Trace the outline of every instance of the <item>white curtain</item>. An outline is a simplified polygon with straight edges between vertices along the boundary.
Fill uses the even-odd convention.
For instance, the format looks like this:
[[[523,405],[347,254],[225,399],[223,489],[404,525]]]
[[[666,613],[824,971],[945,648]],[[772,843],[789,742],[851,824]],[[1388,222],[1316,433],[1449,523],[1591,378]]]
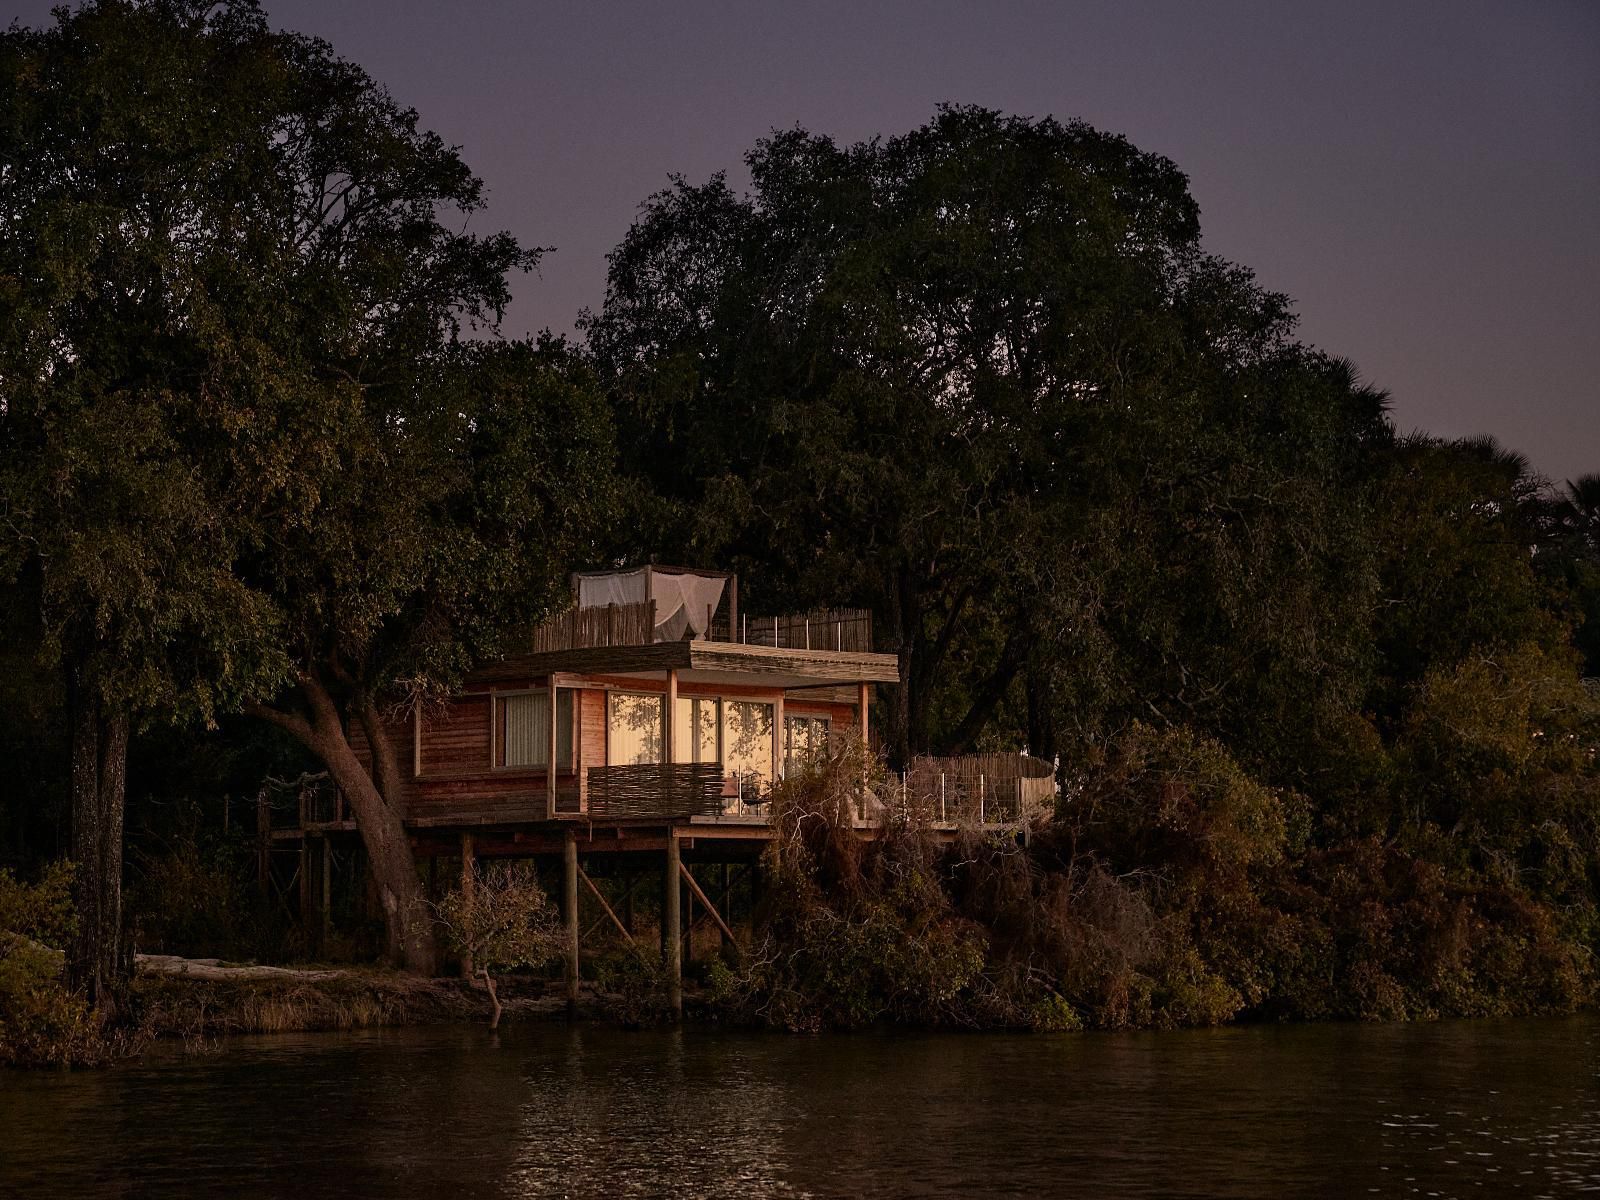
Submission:
[[[652,574],[650,585],[651,596],[656,602],[656,641],[675,641],[682,638],[686,630],[692,630],[697,637],[704,637],[709,630],[709,619],[720,603],[727,580],[716,577],[665,574],[658,571]]]
[[[580,608],[603,607],[612,604],[621,605],[639,603],[647,599],[644,568],[633,571],[591,576],[580,576],[578,602]]]

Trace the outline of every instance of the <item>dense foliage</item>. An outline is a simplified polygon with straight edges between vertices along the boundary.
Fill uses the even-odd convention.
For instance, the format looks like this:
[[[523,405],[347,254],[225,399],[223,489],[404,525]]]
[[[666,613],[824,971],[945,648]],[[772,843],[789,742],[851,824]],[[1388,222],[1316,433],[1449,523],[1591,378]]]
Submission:
[[[921,130],[848,148],[797,130],[762,141],[749,156],[753,191],[738,197],[721,178],[656,195],[613,258],[608,302],[587,328],[614,398],[624,456],[661,497],[657,532],[681,555],[731,556],[767,595],[871,603],[880,640],[900,652],[902,684],[887,708],[892,755],[1018,745],[1059,758],[1063,805],[1022,856],[974,847],[942,867],[915,836],[876,845],[835,885],[844,849],[776,859],[790,904],[766,925],[777,951],[726,993],[733,1012],[790,1027],[893,1016],[935,1021],[1023,1020],[1035,1001],[1059,1001],[1093,1025],[1212,1022],[1238,1017],[1394,1017],[1566,1010],[1594,997],[1600,889],[1600,697],[1593,682],[1599,552],[1593,476],[1554,488],[1493,440],[1398,437],[1353,369],[1295,343],[1287,302],[1199,249],[1197,213],[1175,166],[1089,128],[948,108]]]
[[[1198,208],[1177,165],[1090,126],[950,106],[913,131],[847,146],[796,128],[753,147],[748,195],[720,176],[652,196],[612,257],[605,305],[582,319],[583,345],[494,339],[510,276],[540,256],[507,235],[463,232],[484,191],[463,161],[359,69],[314,40],[272,31],[254,2],[97,1],[0,42],[0,685],[13,780],[0,801],[0,852],[42,890],[0,880],[0,1021],[24,1012],[71,1059],[127,962],[120,903],[123,796],[129,796],[138,936],[164,948],[293,953],[275,914],[253,910],[235,812],[271,775],[326,768],[356,812],[392,958],[426,970],[435,932],[392,795],[397,764],[355,755],[349,731],[449,689],[558,598],[565,570],[646,556],[740,569],[750,606],[866,604],[901,673],[874,716],[892,766],[917,753],[1024,747],[1058,761],[1062,802],[1027,840],[968,837],[950,854],[911,819],[864,845],[838,809],[878,764],[845,758],[780,789],[778,840],[749,958],[717,971],[717,1000],[730,1017],[795,1029],[895,1020],[1052,1027],[1562,1011],[1593,1000],[1600,971],[1600,476],[1553,485],[1492,440],[1399,436],[1352,366],[1296,341],[1290,301],[1202,248]],[[486,962],[528,958],[481,942],[462,908],[446,922]],[[67,875],[46,870],[56,857],[75,857],[76,903],[57,912]]]
[[[254,0],[95,0],[37,30],[14,26],[0,36],[0,296],[9,311],[0,333],[0,569],[44,667],[58,673],[72,736],[73,852],[83,918],[75,972],[93,991],[113,991],[127,969],[118,890],[127,744],[134,725],[174,719],[208,725],[241,708],[288,731],[325,764],[353,803],[389,918],[389,955],[421,970],[433,962],[432,937],[381,761],[369,772],[350,751],[347,728],[374,719],[375,697],[403,687],[415,698],[450,686],[462,669],[543,610],[609,504],[610,424],[585,368],[563,345],[467,341],[467,333],[491,335],[509,296],[508,275],[532,267],[541,255],[505,233],[473,233],[464,226],[484,205],[484,187],[458,155],[364,72],[315,39],[273,30]]]

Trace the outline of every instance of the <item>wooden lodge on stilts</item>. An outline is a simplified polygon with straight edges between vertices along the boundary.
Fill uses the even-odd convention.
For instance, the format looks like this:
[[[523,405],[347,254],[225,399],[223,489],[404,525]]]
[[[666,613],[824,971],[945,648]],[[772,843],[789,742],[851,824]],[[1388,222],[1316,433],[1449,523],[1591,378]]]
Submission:
[[[442,887],[440,863],[469,881],[477,859],[533,857],[545,872],[561,871],[559,895],[566,925],[568,1001],[576,1004],[584,932],[579,910],[591,906],[590,934],[602,926],[636,943],[640,892],[657,901],[656,921],[672,1008],[681,1009],[682,959],[697,935],[734,943],[733,896],[753,897],[760,854],[772,835],[768,802],[770,785],[848,732],[872,743],[869,716],[875,685],[899,683],[896,655],[873,652],[869,612],[833,609],[777,618],[740,613],[736,575],[653,565],[632,570],[575,574],[571,608],[535,629],[524,652],[473,671],[457,696],[384,725],[398,762],[410,764],[402,795],[404,821],[432,892]],[[915,806],[934,828],[1020,828],[1030,808],[1054,793],[1050,766],[1017,754],[919,762],[898,778],[901,803]],[[299,849],[301,913],[324,923],[329,905],[328,865],[341,838],[353,845],[354,830],[336,796],[321,804],[301,802],[294,826],[263,830],[263,863],[272,849]],[[863,803],[856,822],[868,837],[885,819]],[[367,753],[359,725],[350,732],[358,753]]]

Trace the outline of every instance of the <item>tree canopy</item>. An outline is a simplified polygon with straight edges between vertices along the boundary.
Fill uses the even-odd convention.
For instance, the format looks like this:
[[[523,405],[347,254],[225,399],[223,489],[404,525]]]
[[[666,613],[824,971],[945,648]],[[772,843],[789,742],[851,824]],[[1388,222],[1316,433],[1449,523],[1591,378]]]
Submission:
[[[1182,709],[1234,703],[1262,670],[1304,681],[1288,658],[1321,630],[1330,581],[1352,582],[1358,604],[1370,575],[1350,537],[1361,516],[1364,452],[1387,436],[1382,397],[1360,386],[1347,368],[1294,344],[1288,302],[1201,248],[1198,210],[1176,165],[1089,126],[949,106],[913,132],[845,147],[800,129],[771,136],[749,153],[752,193],[736,197],[722,177],[657,194],[612,257],[606,304],[585,329],[617,402],[625,458],[668,502],[668,534],[690,554],[739,561],[758,592],[807,603],[844,595],[872,604],[903,678],[892,722],[897,754],[972,746],[994,727],[1006,698],[1025,679],[1031,716],[1013,725],[1038,752],[1060,746],[1055,718],[1073,690],[1127,693],[1130,674],[1160,672],[1156,703]]]
[[[7,516],[7,574],[34,588],[49,657],[66,667],[82,729],[75,760],[77,855],[102,859],[80,875],[86,889],[120,873],[109,846],[120,840],[120,778],[130,715],[201,718],[320,679],[333,704],[400,677],[441,682],[542,599],[572,545],[587,490],[564,487],[558,473],[599,467],[595,495],[605,497],[607,421],[585,397],[583,373],[560,347],[463,347],[464,332],[491,333],[509,295],[507,277],[540,257],[507,233],[475,234],[462,227],[484,204],[483,186],[457,154],[361,70],[315,39],[271,30],[256,3],[100,0],[35,31],[13,26],[0,46],[4,173],[0,173],[0,288],[17,317],[0,337],[0,508]],[[363,823],[399,839],[398,817],[374,806]],[[386,886],[416,888],[396,871]]]

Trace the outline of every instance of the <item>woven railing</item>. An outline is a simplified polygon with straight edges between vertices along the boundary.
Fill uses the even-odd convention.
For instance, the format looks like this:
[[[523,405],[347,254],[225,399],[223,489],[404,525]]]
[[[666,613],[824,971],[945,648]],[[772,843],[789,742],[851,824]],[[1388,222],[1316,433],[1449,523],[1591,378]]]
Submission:
[[[584,608],[571,608],[536,627],[532,637],[532,653],[539,653],[597,647],[638,646],[651,644],[655,627],[655,602],[647,600],[638,603]]]
[[[720,815],[723,809],[723,767],[714,763],[590,767],[587,772],[588,811],[591,816],[615,818],[658,818]]]

